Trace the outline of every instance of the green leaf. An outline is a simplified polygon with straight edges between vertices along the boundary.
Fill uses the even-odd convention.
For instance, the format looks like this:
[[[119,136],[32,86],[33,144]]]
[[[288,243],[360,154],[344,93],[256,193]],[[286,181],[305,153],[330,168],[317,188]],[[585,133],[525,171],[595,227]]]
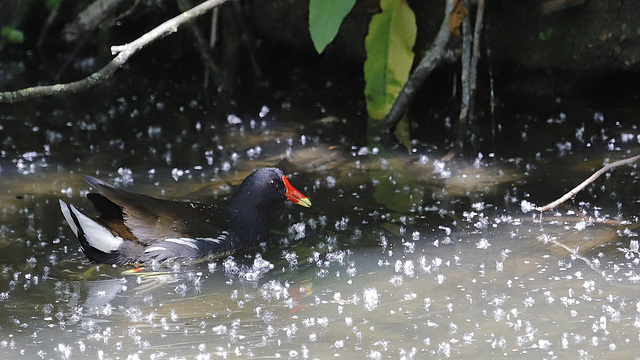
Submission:
[[[48,10],[57,10],[60,8],[61,2],[63,0],[46,0],[45,5]]]
[[[408,77],[413,62],[414,54],[412,50],[415,43],[417,29],[415,21],[415,15],[405,0],[381,0],[382,12],[373,16],[369,25],[369,32],[365,40],[365,45],[367,56],[364,66],[365,86],[365,93],[368,114],[373,119],[381,120],[387,115]]]
[[[12,27],[6,26],[4,26],[0,31],[0,36],[8,41],[9,43],[20,44],[24,42],[24,33],[20,30]]]
[[[550,39],[553,34],[553,28],[549,28],[544,31],[541,31],[539,34],[539,39],[543,41],[546,41]]]
[[[322,53],[328,44],[334,39],[338,32],[341,24],[344,18],[354,6],[356,0],[310,0],[309,5],[309,31],[315,48],[318,53]]]

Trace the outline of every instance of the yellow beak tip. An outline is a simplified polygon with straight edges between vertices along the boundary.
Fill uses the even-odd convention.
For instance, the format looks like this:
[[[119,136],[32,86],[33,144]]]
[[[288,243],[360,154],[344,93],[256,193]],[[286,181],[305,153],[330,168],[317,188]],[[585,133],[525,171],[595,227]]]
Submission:
[[[308,198],[304,197],[306,198],[299,199],[297,203],[298,205],[309,208],[310,206],[311,208],[311,202]]]

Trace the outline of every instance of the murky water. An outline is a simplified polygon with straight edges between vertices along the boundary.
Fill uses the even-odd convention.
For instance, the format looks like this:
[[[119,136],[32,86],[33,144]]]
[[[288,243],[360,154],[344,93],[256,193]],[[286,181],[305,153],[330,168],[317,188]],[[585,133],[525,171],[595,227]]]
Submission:
[[[2,274],[0,281],[0,357],[120,359],[313,358],[377,359],[388,358],[631,358],[636,356],[640,337],[638,214],[638,172],[630,166],[611,172],[561,208],[541,216],[528,210],[531,203],[541,205],[563,194],[607,161],[638,153],[638,132],[631,114],[612,123],[595,109],[582,125],[566,125],[564,112],[545,117],[522,115],[507,147],[445,164],[439,161],[446,151],[418,141],[410,155],[403,151],[364,147],[351,119],[330,117],[318,104],[310,113],[290,113],[290,99],[284,97],[276,110],[271,103],[220,122],[195,102],[186,107],[174,106],[164,94],[154,98],[118,97],[105,109],[56,110],[15,107],[2,120],[0,259]],[[171,264],[160,268],[135,271],[129,266],[98,266],[87,263],[59,210],[60,198],[92,213],[82,176],[90,173],[132,190],[163,198],[224,202],[232,188],[255,167],[281,165],[294,185],[313,200],[310,210],[284,204],[273,217],[271,242],[221,260]],[[46,126],[35,121],[14,121],[24,115],[48,118]],[[537,121],[548,127],[532,127]]]

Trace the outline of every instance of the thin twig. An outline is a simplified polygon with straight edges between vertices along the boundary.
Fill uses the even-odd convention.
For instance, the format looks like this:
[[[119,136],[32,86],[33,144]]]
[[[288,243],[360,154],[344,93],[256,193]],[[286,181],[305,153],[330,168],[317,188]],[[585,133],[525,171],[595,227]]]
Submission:
[[[419,64],[409,77],[390,111],[380,125],[380,131],[385,134],[391,133],[407,111],[407,108],[417,90],[445,56],[445,47],[449,40],[450,35],[449,24],[449,17],[453,9],[454,0],[446,0],[444,19],[431,47]]]
[[[177,31],[178,27],[191,20],[205,13],[209,10],[227,1],[228,0],[207,0],[199,5],[163,23],[132,42],[124,45],[111,47],[112,54],[118,54],[114,59],[101,69],[85,78],[81,80],[70,83],[31,87],[15,91],[5,92],[0,92],[0,103],[10,103],[36,97],[74,93],[87,89],[111,77],[115,72],[119,68],[135,53],[154,41],[162,37]]]
[[[212,50],[215,48],[216,43],[218,39],[217,30],[217,26],[219,14],[219,8],[214,8],[212,12],[211,21],[211,27],[209,37],[209,49]],[[209,87],[210,76],[209,69],[205,68],[204,83],[203,85],[204,89],[208,89]]]
[[[472,43],[474,40],[471,30],[471,22],[468,15],[463,19],[462,26],[462,32],[461,81],[462,86],[460,111],[458,121],[458,132],[455,144],[452,149],[453,152],[462,150],[464,141],[466,137],[470,110],[471,86],[471,71]],[[469,6],[469,1],[465,1],[465,6]]]
[[[59,9],[55,8],[50,11],[50,12],[46,20],[40,33],[38,41],[35,48],[39,49],[41,48],[49,29],[58,15],[58,10]]]
[[[475,24],[473,36],[471,34],[470,18],[466,17],[463,22],[463,48],[461,60],[462,66],[461,80],[462,84],[461,109],[459,116],[457,137],[450,151],[442,160],[446,162],[450,160],[459,152],[463,150],[469,127],[475,122],[475,95],[477,87],[477,68],[480,55],[480,44],[481,34],[485,4],[485,0],[479,0],[477,7]],[[468,5],[468,0],[464,5]]]
[[[545,242],[549,242],[564,249],[569,252],[571,258],[583,261],[586,264],[594,271],[599,274],[603,277],[605,281],[610,282],[610,279],[606,275],[604,270],[599,269],[599,264],[589,259],[584,256],[579,254],[579,247],[575,248],[572,248],[562,243],[554,238],[542,240]]]
[[[480,53],[481,32],[483,27],[483,18],[485,6],[485,0],[479,0],[477,5],[475,26],[473,38],[473,52],[471,60],[470,73],[469,77],[470,83],[470,98],[469,111],[468,115],[471,122],[475,121],[475,95],[477,87],[477,70]]]
[[[255,76],[258,78],[262,78],[262,71],[260,66],[258,60],[255,49],[255,42],[253,34],[250,27],[247,23],[244,14],[241,2],[237,1],[233,1],[232,4],[237,17],[238,26],[239,26],[242,33],[241,40],[243,42],[247,49],[251,63],[251,66]]]
[[[552,209],[566,201],[576,195],[580,191],[588,185],[595,181],[600,176],[608,171],[617,167],[625,165],[629,165],[636,161],[640,159],[640,155],[637,155],[630,158],[625,159],[616,161],[608,164],[604,166],[580,184],[564,195],[560,198],[544,206],[540,207],[536,207],[536,211],[543,212]]]
[[[194,46],[198,53],[201,60],[205,66],[206,70],[205,75],[208,78],[210,70],[213,76],[219,78],[222,83],[226,82],[224,78],[224,73],[216,63],[213,58],[209,45],[199,28],[195,23],[188,23],[187,27],[192,34],[195,40]],[[188,9],[193,7],[190,0],[178,0],[177,2],[180,11],[185,11]]]

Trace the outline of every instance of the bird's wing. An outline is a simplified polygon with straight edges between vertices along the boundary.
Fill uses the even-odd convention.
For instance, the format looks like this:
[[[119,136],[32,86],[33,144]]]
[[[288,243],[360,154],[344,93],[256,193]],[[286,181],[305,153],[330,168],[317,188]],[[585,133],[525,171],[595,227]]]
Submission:
[[[182,202],[159,199],[145,195],[133,193],[113,186],[101,180],[91,177],[85,177],[85,180],[98,192],[87,195],[101,215],[100,220],[107,226],[125,238],[133,236],[137,241],[149,245],[168,238],[216,238],[219,233],[227,228],[225,213],[215,206],[192,202]]]

